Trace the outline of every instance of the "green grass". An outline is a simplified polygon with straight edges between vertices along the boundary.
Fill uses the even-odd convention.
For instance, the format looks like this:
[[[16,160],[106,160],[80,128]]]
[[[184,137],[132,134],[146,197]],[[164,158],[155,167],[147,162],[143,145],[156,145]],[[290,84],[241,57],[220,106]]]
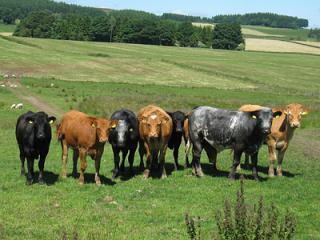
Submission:
[[[14,31],[16,27],[16,25],[12,24],[7,25],[7,24],[0,23],[0,32],[14,32]]]
[[[170,48],[138,45],[108,44],[30,39],[20,39],[19,43],[0,38],[0,73],[10,71],[23,74],[22,83],[33,94],[66,111],[73,107],[95,115],[108,115],[122,107],[136,110],[150,103],[155,103],[168,110],[181,109],[188,112],[196,105],[209,105],[234,109],[245,103],[256,103],[269,106],[282,105],[293,102],[300,102],[311,108],[311,114],[303,119],[302,129],[298,130],[284,160],[285,177],[272,179],[267,179],[267,149],[263,146],[259,159],[261,183],[250,180],[251,171],[245,170],[241,171],[248,178],[245,182],[246,199],[250,204],[258,201],[259,196],[263,196],[267,204],[275,202],[282,214],[288,209],[294,212],[298,220],[297,239],[318,239],[320,235],[319,213],[318,208],[320,180],[320,164],[317,153],[320,139],[319,57],[308,55],[218,51],[198,49]],[[101,165],[101,173],[104,177],[104,186],[96,187],[93,180],[94,162],[88,158],[87,183],[80,187],[77,180],[70,177],[64,181],[59,178],[61,167],[61,147],[54,138],[45,166],[48,186],[33,185],[29,187],[25,185],[25,178],[19,176],[20,161],[14,134],[15,120],[22,112],[33,108],[27,104],[24,110],[9,111],[11,104],[20,101],[6,89],[0,87],[0,154],[1,158],[0,165],[0,238],[9,239],[44,239],[61,239],[65,233],[70,239],[75,231],[81,239],[187,239],[184,214],[188,212],[192,216],[201,216],[204,240],[210,238],[216,229],[214,217],[215,210],[222,210],[224,199],[235,199],[235,194],[239,187],[239,181],[232,182],[226,178],[232,161],[229,150],[218,155],[218,166],[221,176],[213,176],[206,155],[201,156],[206,176],[200,179],[193,177],[190,169],[173,172],[173,158],[170,149],[167,155],[167,169],[170,174],[166,180],[152,179],[144,181],[140,173],[128,180],[128,175],[114,182],[110,180],[113,164],[111,147],[107,144]],[[180,150],[180,164],[183,164],[183,146]],[[69,157],[68,172],[71,173],[71,162]],[[140,163],[136,153],[135,166]]]

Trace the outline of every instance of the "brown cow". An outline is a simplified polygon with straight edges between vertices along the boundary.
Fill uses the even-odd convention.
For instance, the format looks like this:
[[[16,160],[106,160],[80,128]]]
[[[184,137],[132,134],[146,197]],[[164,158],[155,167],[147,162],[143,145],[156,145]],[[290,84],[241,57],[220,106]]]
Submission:
[[[277,108],[272,108],[273,112],[280,111],[282,112],[282,115],[277,118],[274,118],[272,123],[271,134],[269,134],[267,138],[267,142],[269,154],[269,162],[270,160],[269,169],[269,176],[272,177],[274,176],[274,164],[276,160],[278,161],[277,172],[277,176],[282,176],[282,163],[285,153],[294,134],[295,129],[299,128],[301,123],[301,117],[308,114],[308,111],[300,104],[289,104],[285,109]],[[279,155],[275,154],[277,149],[278,154]]]
[[[150,173],[151,167],[158,163],[158,155],[159,153],[160,169],[162,170],[162,174],[161,178],[166,178],[165,161],[165,156],[169,140],[171,136],[173,128],[172,118],[162,109],[156,106],[150,105],[143,108],[138,113],[140,139],[140,147],[146,155],[147,158],[146,163],[146,168],[144,172],[144,178],[147,179]]]
[[[101,158],[104,150],[104,146],[108,139],[109,131],[113,128],[115,128],[118,122],[117,120],[107,120],[107,119],[91,117],[81,112],[75,111],[74,110],[65,114],[57,128],[57,132],[58,138],[61,142],[62,150],[62,160],[63,164],[62,169],[62,177],[67,178],[67,172],[66,168],[68,153],[68,148],[70,147],[74,150],[73,159],[73,176],[77,175],[77,162],[79,155],[81,164],[80,169],[80,175],[79,180],[80,184],[84,184],[84,173],[87,167],[86,155],[90,155],[93,160],[95,160],[95,167],[96,171],[95,176],[95,181],[97,185],[101,184],[99,173]]]

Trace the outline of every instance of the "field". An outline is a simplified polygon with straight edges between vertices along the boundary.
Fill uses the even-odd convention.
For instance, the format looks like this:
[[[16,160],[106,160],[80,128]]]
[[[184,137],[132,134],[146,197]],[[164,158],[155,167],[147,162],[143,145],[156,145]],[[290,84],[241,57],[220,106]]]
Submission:
[[[282,214],[288,209],[297,216],[298,224],[296,239],[320,239],[319,189],[320,178],[317,173],[320,169],[319,155],[320,133],[320,79],[320,57],[316,55],[254,52],[239,52],[138,45],[95,43],[3,37],[0,41],[0,73],[18,76],[9,80],[21,83],[18,88],[0,87],[0,147],[1,161],[0,190],[0,239],[52,239],[72,239],[72,235],[78,235],[78,239],[129,239],[187,239],[184,217],[185,213],[202,218],[202,236],[208,240],[217,229],[214,218],[215,211],[222,209],[225,198],[235,200],[235,194],[239,187],[239,181],[230,181],[227,177],[231,161],[230,151],[226,151],[218,156],[219,176],[214,176],[205,153],[202,158],[205,175],[202,179],[192,177],[190,169],[173,171],[172,150],[167,153],[167,168],[169,175],[165,181],[155,178],[144,181],[136,166],[137,174],[132,178],[127,174],[116,180],[110,180],[113,164],[111,148],[107,144],[101,167],[104,185],[100,187],[95,187],[93,162],[89,159],[85,186],[79,186],[78,181],[70,177],[66,180],[60,179],[61,161],[60,146],[54,138],[46,164],[46,186],[25,186],[25,178],[19,176],[20,166],[14,132],[16,117],[27,109],[38,110],[37,100],[58,114],[73,108],[95,115],[108,116],[115,110],[124,107],[136,110],[150,103],[154,103],[168,110],[190,111],[196,105],[207,105],[235,109],[246,103],[255,103],[270,106],[285,105],[292,102],[299,102],[311,109],[310,114],[304,118],[302,128],[297,131],[284,161],[284,177],[271,179],[267,178],[267,147],[262,147],[259,163],[260,182],[252,181],[250,170],[241,170],[245,177],[245,191],[247,202],[253,205],[262,195],[268,204],[274,202]],[[25,105],[24,110],[10,110],[10,105],[22,101]],[[180,164],[183,164],[183,146],[180,150]],[[71,173],[71,160],[69,155],[68,173]],[[8,84],[6,79],[0,77],[0,81]],[[136,154],[135,165],[140,164]]]

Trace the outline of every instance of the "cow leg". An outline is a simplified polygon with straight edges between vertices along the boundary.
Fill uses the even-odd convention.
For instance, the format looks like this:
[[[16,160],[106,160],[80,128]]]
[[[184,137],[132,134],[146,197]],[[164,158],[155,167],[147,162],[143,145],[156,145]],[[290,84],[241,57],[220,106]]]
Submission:
[[[124,149],[122,152],[122,162],[120,167],[120,171],[124,172],[125,170],[125,160],[127,156],[128,152],[128,149]]]
[[[68,152],[68,148],[67,144],[65,140],[62,140],[61,144],[62,146],[62,172],[61,174],[62,178],[66,179],[67,177],[67,166]]]
[[[174,146],[173,154],[174,158],[174,168],[176,172],[179,168],[178,159],[179,150],[179,146]]]
[[[130,169],[131,176],[132,175],[134,175],[133,168],[134,158],[137,147],[137,144],[133,146],[130,150],[129,156],[128,158]]]
[[[81,165],[80,163],[80,171],[79,182],[82,186],[84,183],[84,173],[87,167],[86,156],[86,150],[84,149],[80,149],[79,151],[80,161]]]
[[[216,162],[217,160],[217,153],[216,149],[210,147],[206,147],[205,150],[207,154],[209,161],[210,162],[213,164],[213,171],[216,172],[217,170]]]
[[[163,179],[167,178],[165,167],[165,156],[167,148],[167,145],[164,145],[160,150],[160,154],[159,158],[160,164],[160,171],[162,171],[161,175],[161,179]]]
[[[147,143],[144,143],[146,154],[146,167],[144,171],[144,179],[147,179],[148,178],[150,173],[150,169],[152,165],[152,158],[149,147]]]
[[[188,139],[185,145],[185,168],[188,168],[190,165],[189,161],[189,157],[191,146],[190,142]]]
[[[268,142],[268,146],[269,160],[269,168],[268,173],[269,177],[274,177],[274,164],[277,158],[276,151],[276,142],[274,141],[270,142]]]
[[[120,155],[120,149],[116,148],[113,148],[114,158],[114,167],[113,174],[112,178],[114,179],[114,178],[118,177],[119,173],[119,164],[120,158],[119,153]]]
[[[27,165],[28,171],[27,176],[27,180],[26,184],[29,185],[31,185],[33,182],[33,177],[34,173],[33,171],[34,159],[32,158],[27,158]]]
[[[243,152],[239,151],[234,150],[234,155],[233,162],[230,173],[229,174],[229,178],[233,180],[235,179],[235,175],[237,166],[240,164],[241,157],[242,153]]]
[[[245,167],[249,167],[250,163],[250,155],[246,153],[245,156],[245,162],[244,163]]]
[[[141,140],[139,143],[139,149],[140,161],[140,165],[139,167],[142,172],[144,169],[143,155],[145,154],[144,144]]]
[[[282,172],[282,164],[286,150],[279,150],[278,153],[278,159],[277,174],[278,176],[282,176],[283,175]]]
[[[201,155],[201,151],[202,153],[203,148],[201,144],[202,143],[195,143],[194,145],[193,143],[193,148],[192,153],[193,151],[192,168],[192,174],[196,176],[201,177],[203,176],[203,172],[202,171],[200,161]]]
[[[25,157],[22,146],[19,145],[20,157],[21,165],[21,169],[20,174],[21,176],[25,176]]]
[[[47,154],[46,152],[46,154],[40,155],[40,159],[38,164],[39,170],[39,176],[38,178],[39,184],[43,184],[45,183],[44,178],[44,167],[45,161]]]
[[[259,178],[257,170],[258,154],[258,152],[252,155],[251,156],[252,168],[252,172],[253,176],[256,181],[259,181]]]
[[[79,151],[78,149],[74,149],[73,152],[73,169],[72,174],[75,179],[77,176],[77,172],[78,174],[77,170],[77,166],[79,155]]]
[[[96,169],[95,175],[95,179],[96,185],[100,186],[101,184],[100,176],[99,173],[100,169],[101,159],[103,153],[103,149],[101,152],[99,151],[96,156],[95,163],[95,171]]]

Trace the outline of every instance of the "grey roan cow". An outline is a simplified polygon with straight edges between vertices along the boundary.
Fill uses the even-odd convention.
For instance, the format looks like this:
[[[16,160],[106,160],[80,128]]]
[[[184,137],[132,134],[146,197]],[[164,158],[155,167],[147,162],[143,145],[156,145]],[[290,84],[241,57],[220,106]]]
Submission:
[[[20,152],[21,168],[21,175],[25,175],[25,166],[24,168],[25,159],[27,159],[27,166],[28,170],[27,179],[27,184],[29,185],[33,183],[34,171],[34,159],[40,158],[38,165],[39,169],[39,183],[42,184],[44,183],[43,175],[45,160],[48,153],[51,139],[51,124],[57,119],[53,116],[49,117],[46,113],[42,112],[32,113],[34,112],[29,111],[18,118],[16,126],[16,137],[19,147]]]
[[[109,141],[112,146],[113,151],[114,155],[114,163],[113,178],[116,178],[119,174],[120,151],[122,151],[122,162],[120,168],[121,171],[124,171],[125,164],[125,160],[128,153],[130,151],[128,159],[130,167],[131,174],[133,174],[133,167],[134,157],[137,147],[139,139],[138,120],[136,116],[132,111],[125,109],[121,109],[121,110],[114,112],[111,117],[111,120],[119,120],[117,127],[110,132],[109,137]]]
[[[193,168],[193,174],[197,176],[203,176],[203,174],[200,163],[200,159],[202,150],[205,149],[209,159],[213,164],[214,171],[216,168],[216,161],[217,153],[228,148],[232,149],[234,153],[233,160],[233,164],[228,178],[235,179],[235,175],[236,167],[239,165],[242,153],[244,152],[250,155],[252,160],[252,167],[253,177],[258,180],[257,166],[258,154],[259,149],[266,137],[270,132],[273,117],[281,113],[276,112],[274,114],[270,108],[263,107],[256,105],[245,105],[238,111],[233,111],[204,106],[196,108],[192,111],[189,117],[189,128],[190,140],[193,146],[193,158],[192,162]]]

